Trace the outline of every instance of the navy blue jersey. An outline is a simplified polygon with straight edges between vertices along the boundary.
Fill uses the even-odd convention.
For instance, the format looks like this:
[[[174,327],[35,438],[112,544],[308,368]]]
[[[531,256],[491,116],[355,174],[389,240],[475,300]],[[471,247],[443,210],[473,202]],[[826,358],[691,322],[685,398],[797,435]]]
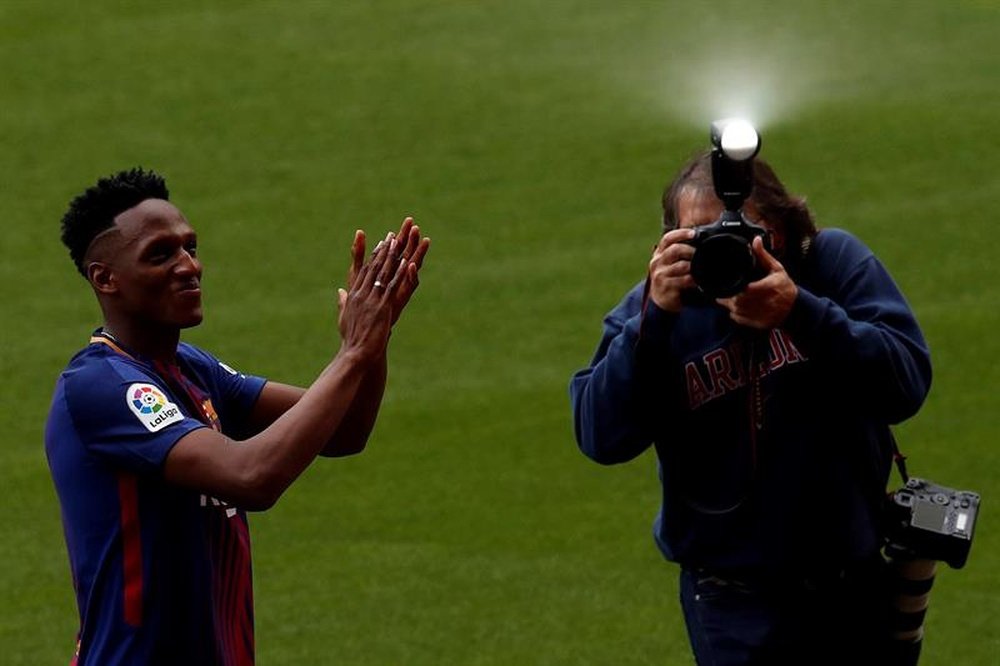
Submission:
[[[664,493],[654,535],[665,556],[688,566],[722,569],[772,568],[776,570],[833,568],[871,556],[880,547],[878,513],[889,473],[892,448],[888,426],[916,413],[930,388],[931,370],[928,348],[909,307],[884,267],[855,236],[830,228],[817,234],[809,253],[792,275],[800,292],[782,328],[761,332],[735,325],[726,310],[707,300],[687,303],[677,315],[660,310],[651,300],[643,313],[643,284],[637,285],[604,320],[604,335],[590,365],[573,376],[570,388],[578,446],[592,459],[607,464],[629,461],[654,445]]]
[[[183,343],[177,349],[177,366],[154,365],[120,350],[110,338],[98,336],[71,360],[58,380],[46,426],[45,443],[49,465],[59,499],[80,619],[76,664],[131,664],[240,665],[253,663],[253,609],[249,534],[245,512],[194,490],[169,485],[162,479],[162,466],[174,443],[193,430],[210,426],[236,439],[247,435],[246,422],[266,380],[237,373],[203,351]]]

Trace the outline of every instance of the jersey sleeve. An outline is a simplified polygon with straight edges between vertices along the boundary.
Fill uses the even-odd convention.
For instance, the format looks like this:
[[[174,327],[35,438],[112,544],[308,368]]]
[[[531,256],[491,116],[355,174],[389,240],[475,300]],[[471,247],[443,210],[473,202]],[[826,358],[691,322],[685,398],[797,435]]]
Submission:
[[[136,366],[116,359],[109,359],[100,364],[82,369],[66,378],[65,394],[68,410],[78,434],[88,452],[117,467],[143,474],[158,471],[174,444],[186,434],[206,425],[190,416],[158,378]]]
[[[228,435],[238,438],[248,435],[247,424],[250,414],[267,380],[261,377],[243,373],[236,370],[209,353],[191,345],[181,344],[181,353],[205,386],[209,388],[213,402],[223,425],[223,431]]]

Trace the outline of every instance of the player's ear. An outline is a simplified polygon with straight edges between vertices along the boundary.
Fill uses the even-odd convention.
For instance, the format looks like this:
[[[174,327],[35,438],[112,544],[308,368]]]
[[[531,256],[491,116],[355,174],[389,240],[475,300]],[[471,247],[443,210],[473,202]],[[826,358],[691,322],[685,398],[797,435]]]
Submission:
[[[110,294],[116,292],[118,287],[115,273],[111,266],[102,262],[94,261],[87,265],[87,274],[88,280],[96,291],[100,293]]]

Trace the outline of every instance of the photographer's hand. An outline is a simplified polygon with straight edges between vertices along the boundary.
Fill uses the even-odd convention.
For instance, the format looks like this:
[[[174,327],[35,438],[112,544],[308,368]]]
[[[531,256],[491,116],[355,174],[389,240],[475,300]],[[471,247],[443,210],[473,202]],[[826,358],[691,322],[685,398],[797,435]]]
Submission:
[[[690,261],[696,249],[685,242],[694,237],[695,230],[688,228],[670,230],[663,235],[659,242],[654,248],[652,258],[649,263],[650,297],[657,306],[666,311],[676,313],[682,309],[681,296],[683,291],[695,288],[694,280],[690,273]]]
[[[728,310],[733,321],[740,325],[763,330],[777,328],[782,325],[793,307],[798,294],[798,288],[787,273],[781,263],[764,249],[761,237],[755,237],[752,244],[752,250],[758,263],[766,273],[764,277],[748,285],[744,291],[732,297],[716,299],[717,303]]]

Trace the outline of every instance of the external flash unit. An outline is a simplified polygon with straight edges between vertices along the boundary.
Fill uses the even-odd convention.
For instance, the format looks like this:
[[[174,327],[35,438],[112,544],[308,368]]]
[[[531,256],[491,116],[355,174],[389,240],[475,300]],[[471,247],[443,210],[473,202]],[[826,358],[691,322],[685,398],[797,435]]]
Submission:
[[[765,249],[770,250],[769,234],[764,228],[749,221],[742,212],[742,206],[753,190],[753,159],[760,150],[761,140],[756,130],[748,121],[740,119],[726,119],[713,122],[710,129],[712,178],[715,192],[724,205],[724,210],[718,220],[709,225],[697,228],[695,237],[689,242],[697,249],[691,261],[691,273],[699,289],[710,298],[728,297],[738,293],[760,275],[751,247],[753,239],[758,236],[763,238]]]

